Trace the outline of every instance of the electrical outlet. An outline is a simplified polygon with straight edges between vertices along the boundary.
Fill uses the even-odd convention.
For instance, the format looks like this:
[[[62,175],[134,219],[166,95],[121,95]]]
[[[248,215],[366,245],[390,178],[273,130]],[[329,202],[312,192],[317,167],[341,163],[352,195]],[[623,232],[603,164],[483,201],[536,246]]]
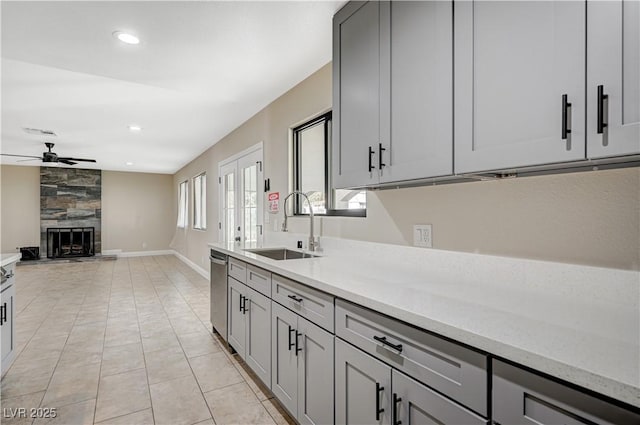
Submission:
[[[417,224],[413,226],[413,230],[414,246],[432,248],[432,224]]]

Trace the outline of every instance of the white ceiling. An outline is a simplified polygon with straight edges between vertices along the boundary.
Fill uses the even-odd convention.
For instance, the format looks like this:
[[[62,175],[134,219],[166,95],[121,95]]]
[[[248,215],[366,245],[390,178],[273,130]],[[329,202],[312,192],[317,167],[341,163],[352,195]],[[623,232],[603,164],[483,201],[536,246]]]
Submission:
[[[331,18],[345,1],[248,2],[112,2],[82,1],[60,2],[13,2],[1,1],[2,73],[2,153],[41,155],[45,141],[55,142],[54,152],[61,156],[96,158],[96,165],[82,163],[75,166],[113,170],[166,173],[174,173],[279,96],[331,60]],[[142,42],[135,46],[123,44],[111,35],[117,30],[133,32]],[[23,127],[53,130],[58,136],[48,138],[24,133]],[[143,132],[133,133],[127,129],[130,124],[141,125]],[[2,156],[2,164],[14,164],[18,158]],[[39,166],[39,161],[18,163]]]

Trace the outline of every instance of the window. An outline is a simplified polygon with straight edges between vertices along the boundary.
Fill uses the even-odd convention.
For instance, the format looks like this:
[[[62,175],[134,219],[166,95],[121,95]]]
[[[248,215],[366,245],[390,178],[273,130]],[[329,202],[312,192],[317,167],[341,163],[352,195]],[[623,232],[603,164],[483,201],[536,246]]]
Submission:
[[[182,228],[186,228],[188,223],[187,222],[187,218],[188,198],[187,200],[188,192],[188,181],[180,182],[179,188],[178,205],[178,214],[177,227]]]
[[[293,188],[306,194],[312,204],[314,214],[356,216],[366,216],[366,190],[332,190],[330,183],[330,158],[331,112],[327,113],[293,129]],[[294,200],[294,213],[297,215],[309,213],[309,206],[303,198],[296,196]]]
[[[206,230],[206,174],[203,173],[193,178],[194,198],[194,206],[193,229]]]

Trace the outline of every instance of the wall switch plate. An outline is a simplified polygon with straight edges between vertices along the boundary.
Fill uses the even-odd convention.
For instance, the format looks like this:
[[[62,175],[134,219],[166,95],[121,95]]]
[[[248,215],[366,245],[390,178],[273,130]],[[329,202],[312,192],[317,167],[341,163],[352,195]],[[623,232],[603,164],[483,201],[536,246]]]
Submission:
[[[413,232],[414,246],[432,248],[432,224],[417,224],[413,226]]]

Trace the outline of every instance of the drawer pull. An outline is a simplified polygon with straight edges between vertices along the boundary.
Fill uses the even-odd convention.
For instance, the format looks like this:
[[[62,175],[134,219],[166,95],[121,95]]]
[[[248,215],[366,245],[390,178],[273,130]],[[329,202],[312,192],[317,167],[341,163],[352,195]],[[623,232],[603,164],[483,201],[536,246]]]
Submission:
[[[387,341],[386,337],[384,337],[374,336],[373,339],[377,341],[378,341],[384,345],[388,346],[398,351],[398,352],[402,352],[403,348],[402,344],[394,344],[388,341]]]
[[[379,384],[381,383],[376,382],[376,421],[380,421],[380,414],[384,412],[385,410],[386,409],[380,407],[380,394],[384,389],[385,388]]]
[[[398,404],[403,400],[395,393],[393,393],[392,412],[392,425],[401,425],[402,421],[397,419],[398,413]]]
[[[303,299],[304,298],[297,297],[294,295],[288,295],[288,299],[289,298],[295,301],[295,302],[302,303]]]

